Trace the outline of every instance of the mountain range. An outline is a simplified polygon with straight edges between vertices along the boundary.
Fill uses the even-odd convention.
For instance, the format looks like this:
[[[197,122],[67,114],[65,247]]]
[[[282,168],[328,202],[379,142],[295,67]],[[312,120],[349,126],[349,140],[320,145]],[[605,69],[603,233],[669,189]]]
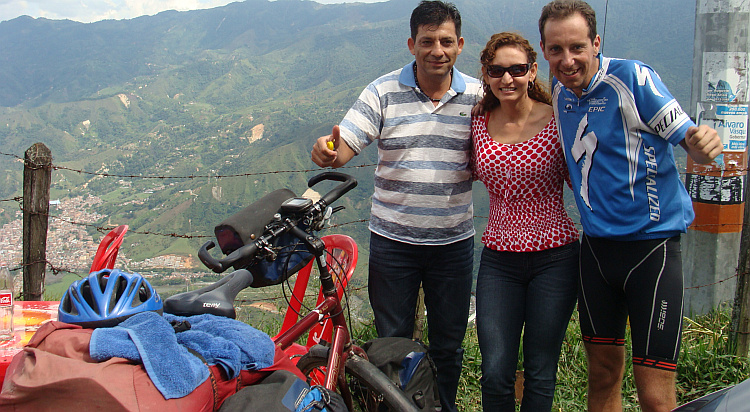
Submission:
[[[21,163],[15,160],[34,142],[43,142],[52,150],[54,162],[52,199],[91,193],[104,199],[97,211],[107,217],[100,222],[101,228],[128,223],[133,231],[210,235],[214,225],[236,210],[274,189],[287,186],[300,195],[316,168],[308,158],[313,139],[330,132],[366,84],[380,75],[403,66],[412,59],[406,46],[409,15],[418,2],[413,0],[325,5],[305,0],[246,0],[211,9],[183,12],[169,11],[133,19],[81,23],[24,16],[0,23],[0,164],[0,200],[21,195]],[[642,60],[654,67],[684,108],[689,103],[695,6],[676,0],[653,2],[644,0],[591,0],[598,14],[605,55]],[[521,32],[536,46],[539,42],[536,20],[545,1],[456,0],[463,19],[464,50],[456,65],[464,74],[477,75],[479,51],[492,33],[509,30]],[[376,150],[367,150],[352,163],[366,167],[346,169],[361,182],[343,203],[347,208],[336,221],[340,223],[367,220]],[[184,239],[134,234],[129,236],[128,254],[143,259],[167,252],[193,254],[203,239]],[[366,223],[344,226],[362,246],[368,244]],[[0,224],[16,218],[16,209],[0,202]],[[477,214],[487,216],[486,195],[477,189]],[[547,73],[547,65],[539,54],[541,73]]]

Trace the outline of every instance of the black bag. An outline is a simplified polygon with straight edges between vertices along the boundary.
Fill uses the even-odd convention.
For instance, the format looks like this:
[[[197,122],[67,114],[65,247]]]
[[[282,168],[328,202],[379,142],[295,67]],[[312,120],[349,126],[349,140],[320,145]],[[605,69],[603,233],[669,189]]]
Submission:
[[[290,189],[279,189],[270,193],[229,217],[214,228],[215,235],[222,252],[227,255],[252,242],[259,236],[263,234],[264,228],[280,210],[281,203],[296,196]],[[297,237],[290,233],[286,233],[273,240],[272,247],[280,249],[278,258],[272,261],[266,261],[240,260],[232,266],[236,269],[247,268],[253,275],[252,282],[249,286],[256,288],[280,284],[293,274],[302,269],[314,257]]]
[[[218,412],[287,412],[291,411],[308,412],[347,412],[346,407],[342,397],[338,394],[319,386],[310,387],[306,382],[298,378],[294,373],[284,370],[277,370],[261,381],[257,383],[243,388],[225,400]]]
[[[441,407],[437,385],[436,376],[437,371],[434,363],[427,352],[427,348],[420,342],[406,338],[396,337],[385,337],[371,340],[365,343],[362,347],[366,352],[370,362],[376,366],[382,371],[413,401],[417,408],[423,411],[440,411]]]

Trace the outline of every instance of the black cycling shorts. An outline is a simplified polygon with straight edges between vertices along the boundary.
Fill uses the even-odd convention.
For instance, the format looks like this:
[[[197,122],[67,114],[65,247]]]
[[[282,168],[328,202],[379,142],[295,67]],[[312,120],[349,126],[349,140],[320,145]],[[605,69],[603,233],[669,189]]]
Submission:
[[[679,236],[666,239],[631,241],[620,241],[584,236],[581,245],[580,262],[581,270],[578,308],[583,341],[593,344],[624,345],[625,329],[629,318],[633,348],[633,364],[673,371],[675,370],[680,348],[682,323],[683,289],[682,265]]]

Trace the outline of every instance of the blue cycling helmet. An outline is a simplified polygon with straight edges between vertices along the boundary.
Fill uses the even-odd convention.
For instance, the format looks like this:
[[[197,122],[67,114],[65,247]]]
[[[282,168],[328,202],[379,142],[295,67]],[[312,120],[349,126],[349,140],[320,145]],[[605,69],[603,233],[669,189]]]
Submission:
[[[91,273],[85,278],[74,282],[70,286],[61,300],[58,311],[58,319],[62,322],[77,324],[87,328],[106,327],[114,326],[132,315],[147,311],[155,311],[161,314],[163,306],[162,300],[150,284],[139,273],[130,273],[115,269],[104,269]]]

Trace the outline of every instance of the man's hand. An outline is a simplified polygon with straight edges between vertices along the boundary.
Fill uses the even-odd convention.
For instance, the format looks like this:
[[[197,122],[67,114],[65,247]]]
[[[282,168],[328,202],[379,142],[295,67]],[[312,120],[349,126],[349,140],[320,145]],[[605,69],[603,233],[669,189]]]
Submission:
[[[723,151],[723,144],[716,130],[705,125],[697,127],[690,127],[687,131],[684,139],[681,143],[687,152],[696,163],[705,164],[709,163]]]
[[[340,139],[340,130],[338,125],[334,125],[332,130],[332,134],[318,138],[312,149],[311,156],[314,163],[321,167],[331,167],[336,168],[342,166],[348,162],[355,154],[346,143]]]

